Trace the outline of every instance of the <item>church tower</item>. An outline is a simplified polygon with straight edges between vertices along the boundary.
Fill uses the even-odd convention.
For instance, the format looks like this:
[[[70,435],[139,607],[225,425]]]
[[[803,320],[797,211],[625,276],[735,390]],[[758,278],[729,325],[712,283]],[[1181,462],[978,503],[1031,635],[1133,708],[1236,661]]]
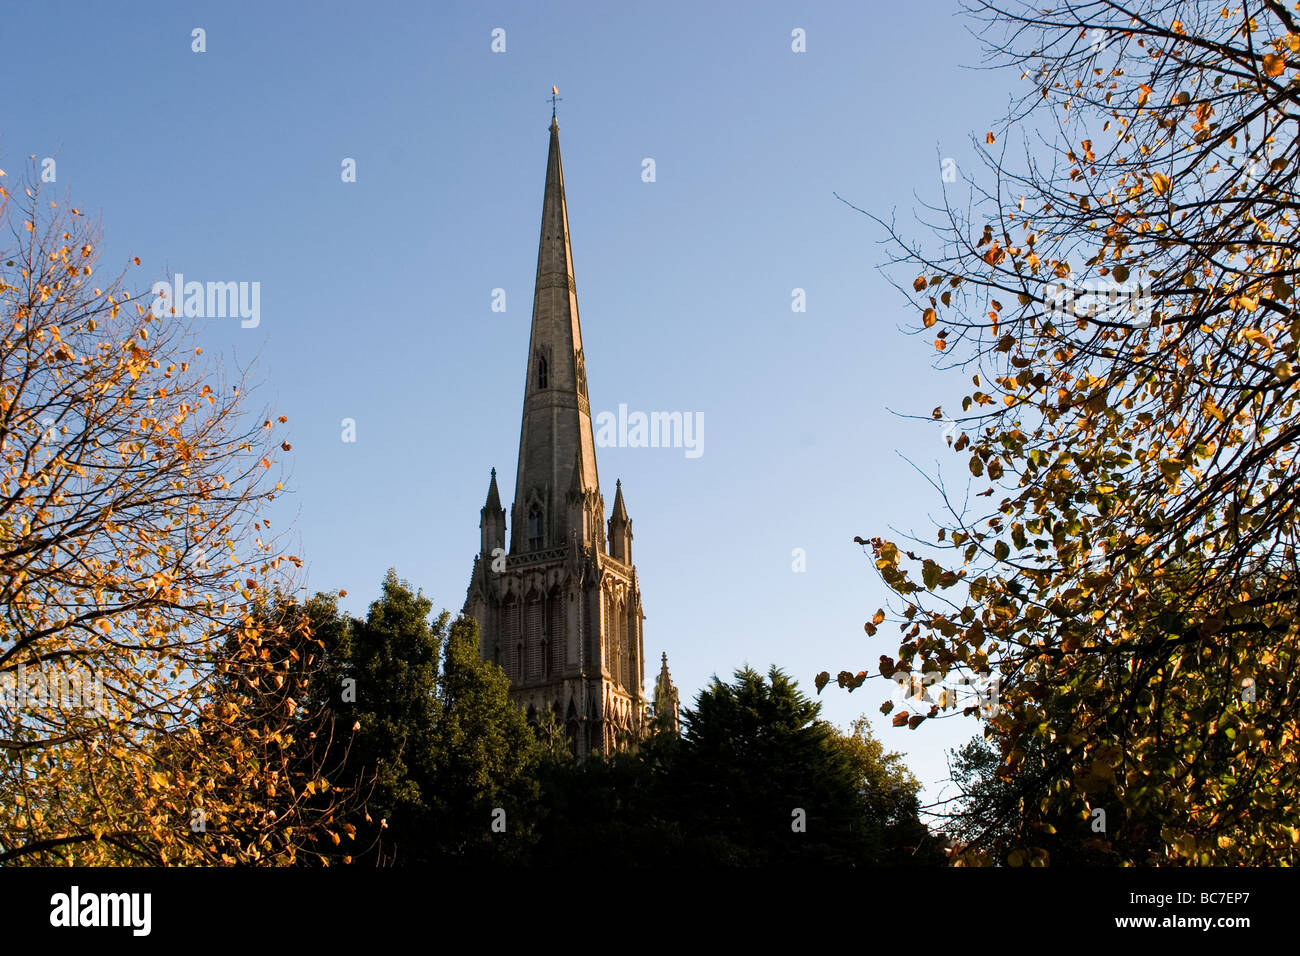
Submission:
[[[577,755],[625,749],[649,732],[648,703],[643,692],[642,601],[632,556],[632,528],[619,482],[608,524],[599,481],[575,283],[557,121],[552,116],[513,505],[508,530],[494,468],[480,522],[481,538],[463,611],[480,624],[482,656],[502,666],[511,683],[511,698],[534,719],[551,709]]]

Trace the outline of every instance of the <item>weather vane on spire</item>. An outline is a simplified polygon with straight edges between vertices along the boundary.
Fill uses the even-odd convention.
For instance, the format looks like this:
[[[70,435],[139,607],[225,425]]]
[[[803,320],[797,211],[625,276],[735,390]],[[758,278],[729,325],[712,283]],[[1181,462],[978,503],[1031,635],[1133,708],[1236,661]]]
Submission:
[[[557,96],[558,92],[557,86],[552,85],[552,95],[550,99],[552,103],[553,111],[552,110],[554,120],[556,117],[556,106],[557,102],[563,99]]]

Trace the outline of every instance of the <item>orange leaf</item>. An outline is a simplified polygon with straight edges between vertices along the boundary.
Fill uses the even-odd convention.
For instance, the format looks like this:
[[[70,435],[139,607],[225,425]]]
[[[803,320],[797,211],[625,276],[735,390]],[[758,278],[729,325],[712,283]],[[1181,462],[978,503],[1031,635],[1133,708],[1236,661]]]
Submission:
[[[1273,54],[1266,54],[1263,58],[1263,63],[1264,73],[1270,77],[1276,77],[1282,74],[1286,66],[1286,62],[1284,56]]]

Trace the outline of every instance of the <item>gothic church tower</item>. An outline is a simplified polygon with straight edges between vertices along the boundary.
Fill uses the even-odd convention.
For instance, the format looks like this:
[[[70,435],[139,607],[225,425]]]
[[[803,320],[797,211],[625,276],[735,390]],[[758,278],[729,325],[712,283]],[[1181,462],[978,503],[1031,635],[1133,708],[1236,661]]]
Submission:
[[[552,117],[515,486],[506,546],[507,526],[494,468],[480,522],[481,540],[463,610],[480,624],[482,656],[499,664],[511,681],[511,698],[534,718],[548,708],[554,712],[577,755],[622,749],[645,736],[649,726],[643,683],[642,603],[632,555],[632,528],[619,482],[608,524],[598,477],[556,118]]]

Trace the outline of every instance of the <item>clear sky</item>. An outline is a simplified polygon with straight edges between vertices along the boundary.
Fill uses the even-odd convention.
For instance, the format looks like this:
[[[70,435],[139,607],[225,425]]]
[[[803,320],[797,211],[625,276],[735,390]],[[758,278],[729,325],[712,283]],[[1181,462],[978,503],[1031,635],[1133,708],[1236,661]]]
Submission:
[[[203,342],[231,362],[255,362],[260,394],[290,419],[289,498],[275,520],[292,526],[311,590],[347,588],[346,609],[361,615],[389,566],[453,613],[463,605],[491,466],[497,467],[507,510],[514,479],[552,87],[556,84],[576,277],[592,408],[703,413],[703,455],[666,448],[599,448],[598,463],[607,506],[622,478],[645,607],[647,691],[664,650],[687,704],[714,673],[779,664],[811,691],[817,671],[874,670],[878,655],[898,650],[894,626],[869,639],[862,625],[889,596],[854,537],[912,531],[928,538],[941,502],[902,455],[963,485],[964,465],[945,448],[937,427],[890,413],[926,414],[960,382],[934,370],[931,346],[903,330],[915,320],[876,267],[886,258],[879,228],[831,195],[910,224],[921,202],[940,197],[942,157],[974,172],[971,136],[983,137],[1020,85],[1015,73],[980,70],[982,50],[952,1],[818,3],[528,3],[46,2],[8,7],[0,20],[5,105],[0,113],[0,164],[15,182],[32,156],[55,158],[56,191],[104,222],[108,268],[140,255],[139,289],[176,271],[193,280],[260,282],[260,324],[245,329],[237,318],[201,320]],[[842,725],[864,712],[936,796],[945,752],[979,730],[973,718],[928,722],[915,732],[893,729],[877,709],[893,686],[876,679],[852,694],[828,686],[823,715]],[[356,421],[356,442],[343,442],[343,418]],[[492,311],[493,289],[505,289],[505,312]],[[205,53],[192,51],[194,28],[205,30]],[[793,571],[794,548],[805,549],[806,572]],[[356,182],[343,182],[342,163],[355,159]],[[806,312],[792,311],[794,289],[804,289]],[[505,52],[492,51],[495,29],[504,30]],[[643,181],[644,159],[654,159],[655,181]]]

